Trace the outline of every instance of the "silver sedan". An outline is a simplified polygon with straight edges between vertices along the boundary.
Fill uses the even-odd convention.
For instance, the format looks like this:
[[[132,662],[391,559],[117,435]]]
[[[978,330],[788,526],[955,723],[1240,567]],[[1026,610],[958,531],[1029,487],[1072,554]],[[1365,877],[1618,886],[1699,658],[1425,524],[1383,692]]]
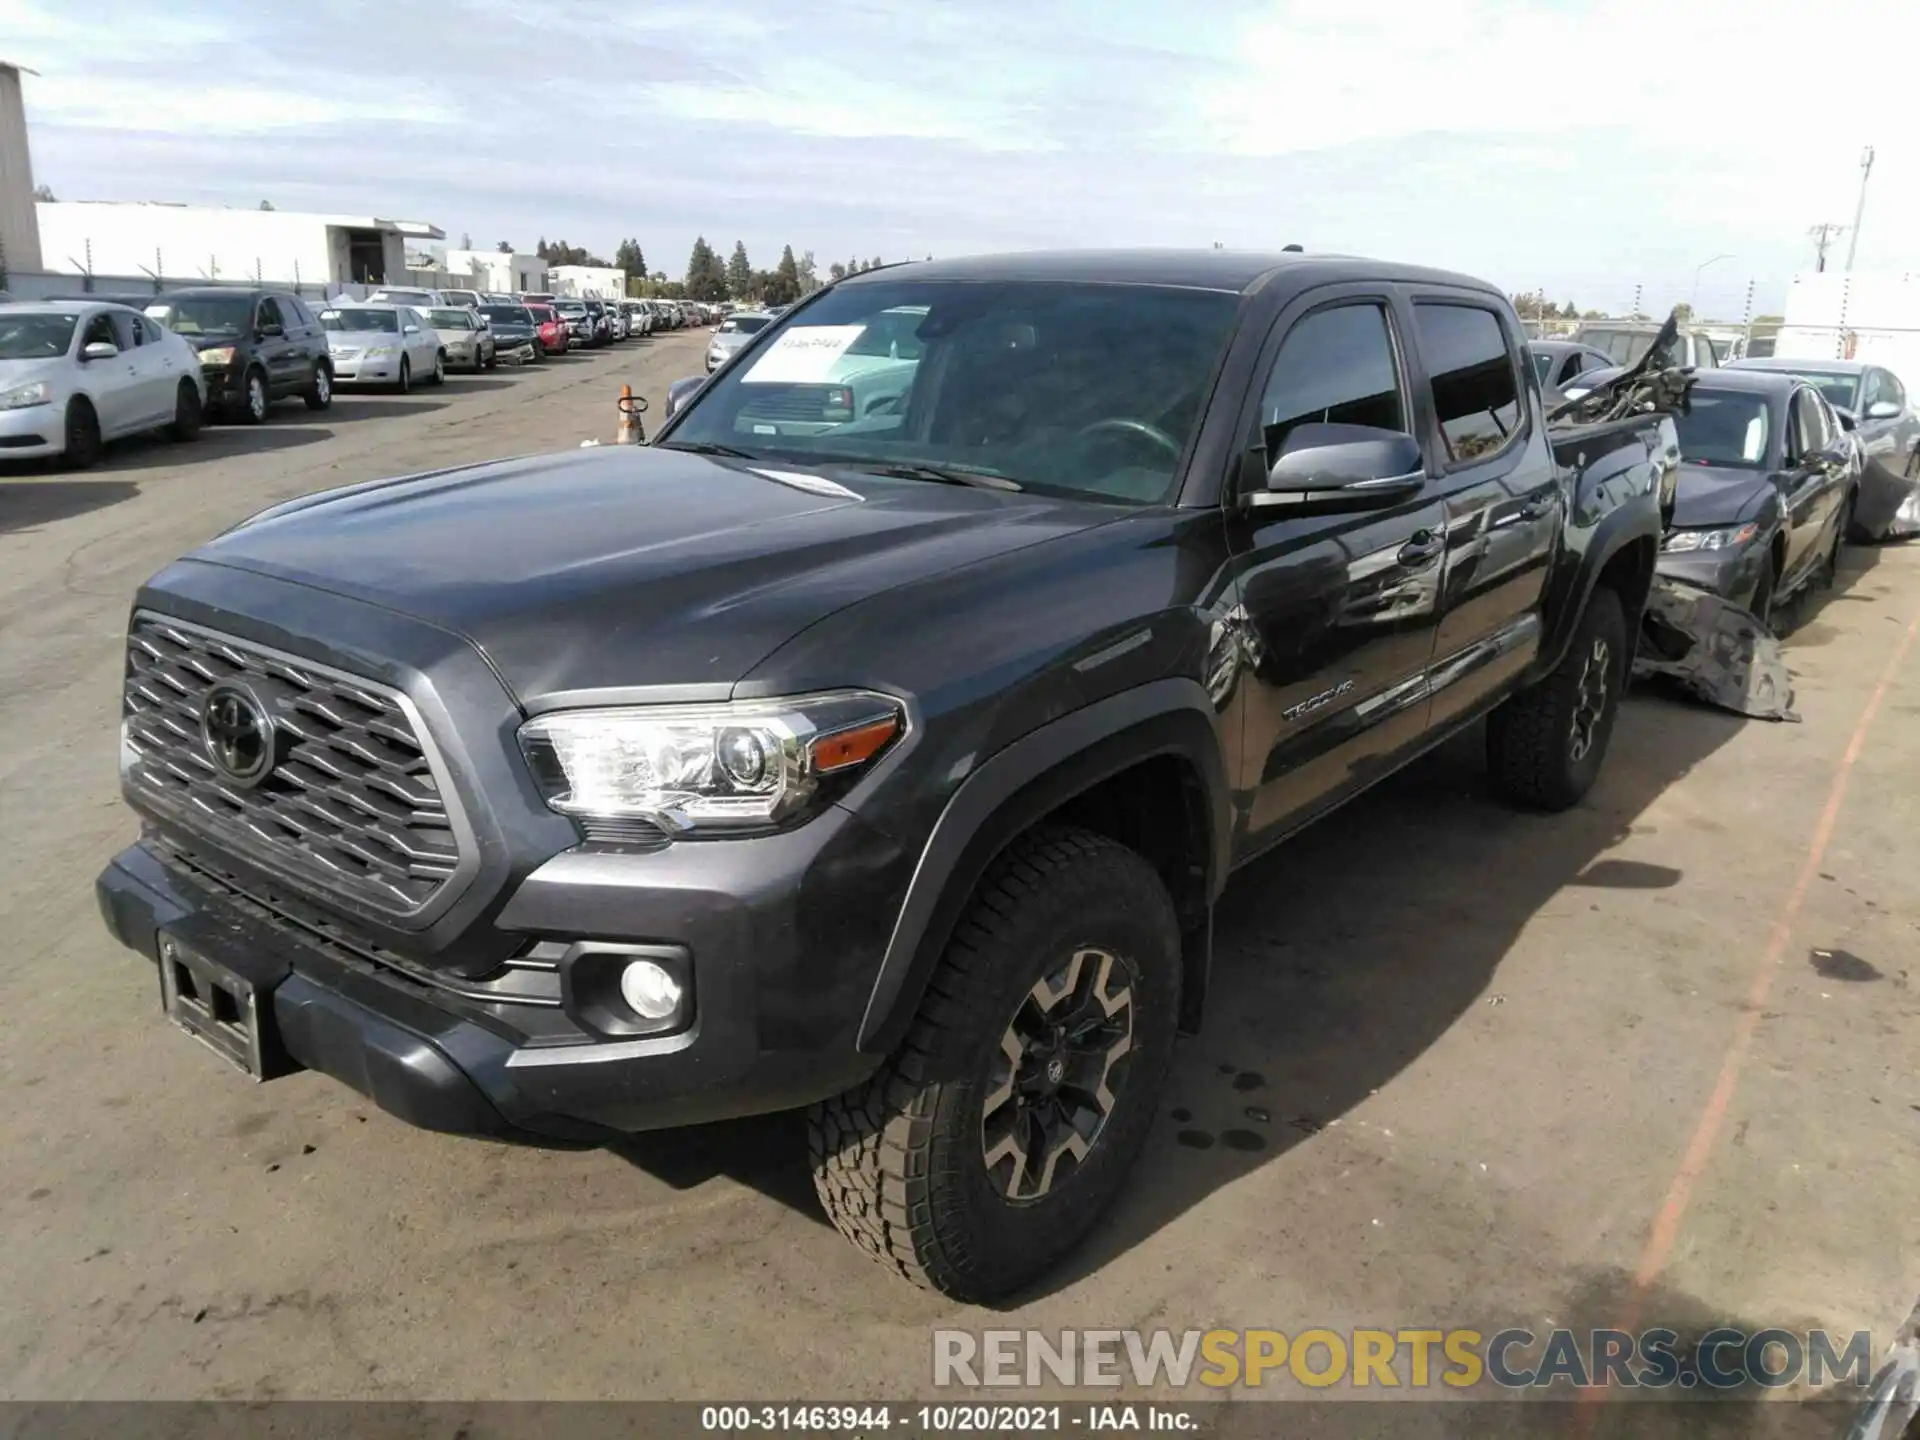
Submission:
[[[437,333],[426,324],[422,315],[409,306],[365,304],[328,309],[320,316],[327,333],[335,385],[385,385],[404,393],[419,379],[437,385],[444,381],[447,356]]]
[[[197,354],[188,342],[148,317],[120,304],[0,302],[0,460],[61,455],[69,468],[87,468],[99,458],[104,442],[136,433],[163,429],[182,440],[199,434],[206,393]]]

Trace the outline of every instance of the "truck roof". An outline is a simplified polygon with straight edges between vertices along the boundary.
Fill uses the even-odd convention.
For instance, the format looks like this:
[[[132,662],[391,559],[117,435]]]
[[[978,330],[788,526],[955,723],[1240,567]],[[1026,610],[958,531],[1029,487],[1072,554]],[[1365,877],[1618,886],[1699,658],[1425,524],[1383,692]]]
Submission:
[[[1746,358],[1733,362],[1729,368],[1798,373],[1817,371],[1826,374],[1858,376],[1868,369],[1871,362],[1857,360],[1784,357]]]
[[[914,262],[850,276],[841,284],[875,283],[897,278],[905,267],[914,279],[982,281],[1075,281],[1168,286],[1240,293],[1250,291],[1276,272],[1293,272],[1316,283],[1337,283],[1349,279],[1386,280],[1468,287],[1499,295],[1497,288],[1478,278],[1428,268],[1341,255],[1201,249],[1131,249],[1036,251]]]

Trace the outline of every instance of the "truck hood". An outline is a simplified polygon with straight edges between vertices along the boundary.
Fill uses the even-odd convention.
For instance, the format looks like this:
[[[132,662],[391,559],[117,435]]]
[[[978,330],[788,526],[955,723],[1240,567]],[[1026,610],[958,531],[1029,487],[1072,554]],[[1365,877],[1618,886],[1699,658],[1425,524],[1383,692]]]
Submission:
[[[839,609],[901,584],[1120,518],[1129,512],[1106,505],[870,476],[842,469],[801,471],[645,447],[611,447],[512,460],[323,492],[269,510],[214,540],[190,557],[361,599],[458,633],[479,649],[523,705],[566,692],[641,686],[729,687],[788,639]]]
[[[1683,463],[1679,470],[1674,524],[1681,529],[1728,525],[1755,518],[1777,489],[1770,474],[1764,471]]]

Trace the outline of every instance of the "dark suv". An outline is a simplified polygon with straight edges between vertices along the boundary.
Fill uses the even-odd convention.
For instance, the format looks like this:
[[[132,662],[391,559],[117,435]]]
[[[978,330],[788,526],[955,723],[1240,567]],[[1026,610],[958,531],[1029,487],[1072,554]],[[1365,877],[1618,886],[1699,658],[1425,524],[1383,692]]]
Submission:
[[[1234,869],[1484,715],[1493,783],[1523,806],[1573,806],[1599,774],[1649,589],[1677,446],[1672,419],[1653,412],[1550,431],[1516,316],[1498,289],[1457,275],[1351,259],[1209,251],[1042,255],[896,266],[826,288],[759,332],[643,446],[570,451],[352,487],[279,504],[161,571],[134,600],[124,688],[122,786],[145,828],[97,882],[113,933],[159,965],[165,1014],[250,1075],[314,1067],[426,1128],[571,1140],[803,1107],[818,1195],[836,1226],[894,1272],[960,1297],[1003,1296],[1055,1264],[1115,1196],[1156,1114],[1176,1036],[1203,1018],[1214,902]]]
[[[145,312],[191,342],[200,353],[209,410],[253,424],[263,423],[273,400],[301,396],[310,410],[326,410],[332,400],[332,372],[326,333],[305,300],[285,290],[226,287],[201,287],[167,291],[145,299]]]

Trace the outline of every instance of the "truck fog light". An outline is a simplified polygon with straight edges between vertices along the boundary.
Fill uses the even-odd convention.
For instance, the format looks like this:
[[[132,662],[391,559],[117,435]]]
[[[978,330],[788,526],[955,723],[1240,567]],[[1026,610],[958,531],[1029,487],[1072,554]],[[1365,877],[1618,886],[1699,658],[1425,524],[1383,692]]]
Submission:
[[[648,1021],[663,1021],[673,1015],[681,1004],[682,988],[678,980],[662,965],[650,960],[636,960],[626,966],[620,977],[620,990],[623,999],[635,1014]]]

